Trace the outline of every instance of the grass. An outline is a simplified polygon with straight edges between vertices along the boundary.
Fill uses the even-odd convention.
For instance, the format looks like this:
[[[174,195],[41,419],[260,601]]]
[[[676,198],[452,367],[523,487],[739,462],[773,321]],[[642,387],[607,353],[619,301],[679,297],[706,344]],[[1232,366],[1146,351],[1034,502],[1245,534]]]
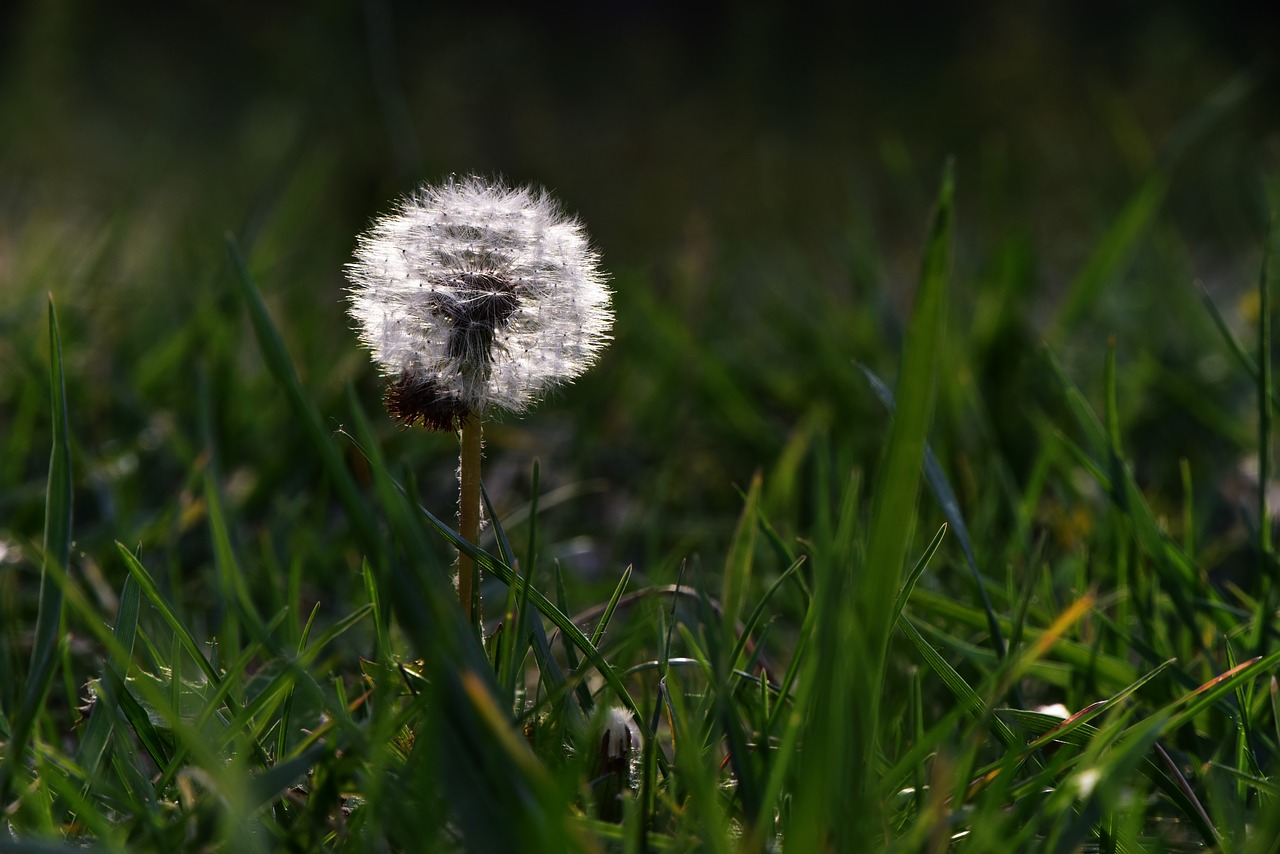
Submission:
[[[520,420],[487,425],[484,495],[492,522],[477,548],[456,533],[454,437],[399,430],[379,409],[376,378],[345,324],[336,280],[357,225],[315,199],[342,152],[332,138],[296,161],[288,151],[235,173],[268,199],[246,210],[217,197],[190,220],[160,222],[143,191],[101,222],[30,210],[0,307],[0,759],[1,850],[199,851],[1271,850],[1280,833],[1280,694],[1272,451],[1275,228],[1258,213],[1276,181],[1262,166],[1243,199],[1191,191],[1219,174],[1260,78],[1226,75],[1185,105],[1161,146],[1135,137],[1136,117],[1114,119],[1139,168],[1086,196],[1091,215],[1070,269],[1051,273],[1063,247],[1031,239],[995,173],[1037,166],[962,157],[940,170],[914,167],[901,140],[882,138],[881,163],[914,241],[910,298],[890,292],[898,266],[860,208],[846,231],[793,233],[764,188],[723,192],[752,231],[691,233],[670,258],[647,263],[651,231],[615,266],[619,339],[595,372]],[[1238,225],[1226,282],[1194,283],[1199,236],[1177,214],[1190,197]],[[450,566],[459,548],[484,570],[485,637],[459,609]],[[616,749],[618,709],[641,738]],[[604,207],[605,235],[625,234],[630,221]],[[530,124],[528,150],[557,149]],[[585,174],[574,199],[598,195]]]
[[[1280,822],[1272,779],[1280,737],[1275,695],[1274,556],[1268,526],[1254,526],[1254,580],[1215,584],[1152,508],[1124,454],[1114,342],[1107,350],[1102,415],[1050,357],[1040,363],[1067,417],[1061,425],[1042,419],[1043,442],[1026,492],[1005,508],[1030,554],[975,537],[964,508],[927,440],[943,365],[954,186],[948,171],[937,202],[897,385],[892,391],[868,369],[860,393],[876,393],[893,414],[871,487],[834,461],[831,428],[808,427],[766,475],[751,479],[714,600],[698,567],[682,570],[675,586],[636,587],[628,568],[599,613],[574,619],[560,563],[542,556],[536,466],[522,549],[514,547],[497,511],[490,546],[476,549],[424,506],[412,472],[389,462],[359,396],[348,396],[350,430],[326,428],[238,246],[230,243],[231,268],[265,364],[305,441],[292,451],[319,467],[316,504],[343,519],[334,545],[359,578],[348,597],[304,606],[302,559],[280,565],[271,524],[254,545],[240,541],[252,527],[229,506],[215,446],[198,456],[187,481],[210,552],[204,580],[154,574],[149,551],[117,543],[110,557],[126,569],[118,589],[73,568],[73,458],[63,345],[54,300],[47,315],[53,440],[33,633],[6,620],[3,792],[15,846],[36,839],[90,842],[107,850],[412,850],[423,842],[471,850],[668,849],[920,847],[1142,850],[1151,847],[1263,850]],[[1086,474],[1094,482],[1087,548],[1053,546],[1035,489]],[[505,616],[484,643],[468,625],[449,583],[448,547],[466,550],[492,579]],[[603,774],[595,724],[609,705],[630,710],[643,739],[625,765]],[[766,483],[811,490],[812,532],[785,537],[766,509]],[[1271,370],[1232,337],[1221,342],[1256,384],[1261,448],[1270,426]],[[1034,698],[1054,696],[1075,713],[1065,720],[1036,709]],[[1266,262],[1257,284],[1260,311],[1271,310]],[[1004,552],[1010,562],[1003,582],[983,565]],[[596,798],[613,773],[622,804]],[[1269,353],[1269,323],[1259,324],[1255,352]],[[1199,527],[1188,495],[1183,537]],[[946,572],[958,544],[964,574]]]

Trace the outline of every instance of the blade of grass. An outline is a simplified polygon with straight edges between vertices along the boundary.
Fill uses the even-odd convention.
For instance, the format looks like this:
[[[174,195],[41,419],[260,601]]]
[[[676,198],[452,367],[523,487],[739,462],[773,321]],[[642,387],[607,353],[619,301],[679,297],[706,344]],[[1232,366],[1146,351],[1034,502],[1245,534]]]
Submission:
[[[72,530],[72,474],[65,381],[58,324],[53,299],[50,294],[48,305],[51,405],[53,429],[46,497],[42,568],[37,618],[28,672],[16,712],[11,717],[11,731],[0,766],[0,802],[6,802],[26,757],[29,742],[54,678],[59,645],[62,639],[63,601],[62,587],[49,578],[53,568],[64,572],[69,568]]]
[[[84,768],[91,777],[96,773],[104,755],[118,709],[117,692],[123,689],[138,628],[138,618],[141,599],[137,583],[130,577],[125,580],[120,594],[113,634],[119,644],[119,652],[112,650],[104,666],[100,686],[104,702],[95,703],[82,740],[75,755],[76,764]]]
[[[827,743],[826,750],[805,751],[788,826],[789,844],[799,850],[856,850],[883,833],[884,821],[878,764],[884,667],[894,618],[891,609],[901,588],[941,366],[950,262],[954,185],[953,164],[948,162],[942,178],[906,338],[896,392],[897,405],[872,495],[865,559],[858,566],[853,535],[858,528],[855,503],[845,497],[834,529],[815,524],[815,600],[819,614],[807,667],[808,677],[818,681],[810,700],[807,743]]]
[[[379,553],[379,539],[373,516],[338,454],[329,434],[310,400],[303,390],[283,341],[271,318],[234,237],[228,234],[226,238],[230,258],[264,359],[270,372],[282,388],[319,457],[323,469],[336,491],[368,553]]]
[[[973,548],[971,538],[957,499],[947,477],[931,447],[926,442],[925,451],[924,471],[926,482],[945,518],[953,530],[962,550],[988,617],[988,626],[998,657],[1002,659],[1006,656],[1006,644],[987,591]],[[893,393],[868,367],[859,363],[859,367],[873,390],[891,414],[896,410],[896,404]]]
[[[129,549],[117,541],[116,546],[118,554],[122,557],[131,576],[139,586],[141,594],[150,602],[173,633],[177,643],[200,668],[213,687],[217,690],[223,678],[202,651],[200,645],[160,591],[151,575]],[[228,707],[233,713],[239,709]]]
[[[895,616],[901,614],[907,603],[916,584],[939,547],[947,531],[947,526],[945,522],[940,528],[912,569],[907,575],[895,601],[893,612]],[[1001,654],[997,652],[997,658]]]
[[[628,565],[620,578],[590,639],[591,644],[598,647],[611,620],[630,579],[633,569]]]
[[[435,530],[457,549],[464,551],[484,570],[509,586],[516,586],[522,595],[527,595],[535,608],[554,624],[600,674],[622,703],[639,719],[640,715],[634,701],[614,669],[590,641],[567,616],[539,591],[529,585],[509,566],[492,555],[467,541],[424,507],[419,506],[418,510]],[[647,732],[641,732],[646,738],[652,735]]]
[[[733,535],[730,548],[725,560],[721,599],[725,637],[733,637],[748,591],[751,579],[751,569],[754,558],[757,510],[759,506],[762,483],[762,475],[758,470],[753,476],[744,501],[744,506]]]
[[[742,658],[758,625],[763,618],[766,608],[786,582],[805,564],[806,558],[802,556],[793,561],[770,587],[758,602],[738,633],[737,641],[728,659],[732,667],[747,667]],[[755,658],[759,656],[761,647],[757,643]]]

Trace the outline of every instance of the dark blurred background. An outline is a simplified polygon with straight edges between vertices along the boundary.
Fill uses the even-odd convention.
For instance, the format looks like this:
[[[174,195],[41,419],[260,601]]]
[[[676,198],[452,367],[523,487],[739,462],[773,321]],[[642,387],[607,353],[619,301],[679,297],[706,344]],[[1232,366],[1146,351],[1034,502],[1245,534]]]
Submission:
[[[873,462],[885,416],[851,366],[857,358],[891,379],[932,202],[947,155],[956,157],[958,181],[954,367],[950,428],[938,440],[951,461],[990,452],[1009,462],[1013,478],[1034,453],[1021,411],[1036,407],[1042,377],[1021,372],[1055,317],[1063,294],[1151,174],[1165,182],[1134,258],[1057,345],[1100,375],[1105,335],[1119,332],[1123,365],[1150,360],[1193,398],[1222,374],[1198,363],[1214,332],[1185,322],[1199,280],[1244,324],[1237,298],[1256,282],[1269,200],[1280,163],[1280,92],[1272,65],[1280,39],[1280,4],[1219,3],[855,3],[844,9],[751,2],[506,4],[370,2],[121,4],[56,0],[5,3],[0,19],[0,438],[5,444],[0,529],[38,538],[47,447],[45,293],[55,294],[67,353],[82,540],[171,540],[202,451],[215,447],[232,503],[250,528],[308,516],[318,477],[300,432],[264,370],[235,292],[223,236],[230,231],[244,250],[307,387],[334,428],[350,420],[344,389],[351,384],[405,466],[420,473],[428,498],[448,507],[454,458],[449,438],[400,434],[377,412],[378,380],[347,327],[342,274],[357,232],[419,182],[470,171],[546,186],[585,221],[615,278],[619,340],[595,372],[530,413],[492,429],[488,477],[494,492],[518,502],[536,455],[550,487],[575,483],[600,499],[571,501],[551,539],[585,570],[666,562],[726,536],[750,473],[820,435],[839,466]],[[1204,435],[1207,416],[1170,428],[1183,409],[1175,392],[1127,395],[1130,424],[1150,423],[1151,480],[1179,456],[1226,466],[1248,436]],[[1248,396],[1237,382],[1210,396],[1228,414]],[[770,499],[783,517],[803,504],[785,490]]]

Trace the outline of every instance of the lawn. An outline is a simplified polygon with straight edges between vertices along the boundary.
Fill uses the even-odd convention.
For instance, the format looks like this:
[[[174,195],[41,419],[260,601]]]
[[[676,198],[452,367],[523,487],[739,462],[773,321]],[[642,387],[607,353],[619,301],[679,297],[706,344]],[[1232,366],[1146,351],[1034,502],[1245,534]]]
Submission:
[[[1280,172],[1273,13],[1070,8],[783,13],[762,2],[677,9],[574,5],[554,13],[368,2],[296,8],[205,4],[135,16],[83,2],[14,4],[0,26],[0,709],[0,850],[205,851],[1273,851],[1280,836],[1280,598],[1273,421],[1280,399],[1273,376]],[[473,545],[459,516],[459,437],[397,422],[348,305],[349,265],[361,234],[418,187],[468,175],[547,189],[589,234],[611,289],[610,341],[522,412],[487,411],[481,480],[486,522]],[[489,343],[516,310],[503,289],[487,315],[449,303]],[[480,571],[478,627],[454,586],[460,553]]]

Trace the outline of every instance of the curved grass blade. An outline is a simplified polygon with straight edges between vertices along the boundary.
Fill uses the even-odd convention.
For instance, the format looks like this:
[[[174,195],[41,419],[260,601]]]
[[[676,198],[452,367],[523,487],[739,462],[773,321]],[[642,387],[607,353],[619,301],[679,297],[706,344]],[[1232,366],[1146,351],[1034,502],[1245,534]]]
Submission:
[[[204,654],[198,642],[178,617],[168,602],[160,592],[153,578],[131,551],[121,543],[116,542],[117,551],[122,557],[131,576],[137,583],[143,596],[156,608],[162,619],[173,632],[178,643],[181,647],[201,669],[215,690],[220,687],[222,680],[221,675]],[[239,709],[229,707],[233,713]]]
[[[938,654],[906,616],[900,616],[897,625],[912,643],[931,669],[937,674],[960,704],[976,719],[988,722],[995,735],[1006,748],[1015,749],[1021,747],[1021,741],[1011,728],[997,716],[993,715],[989,706],[958,672]]]
[[[1163,794],[1193,823],[1204,840],[1211,845],[1217,845],[1218,833],[1188,789],[1170,771],[1181,777],[1175,766],[1166,767],[1163,752],[1156,743],[1154,752],[1156,756],[1147,756],[1138,766],[1139,771],[1160,789]],[[1062,725],[1062,719],[1051,715],[1021,710],[1006,709],[998,711],[998,716],[1015,723],[1021,728],[1036,735],[1035,743],[1040,743],[1040,736]],[[1084,723],[1070,728],[1051,740],[1083,747],[1094,742],[1104,731],[1090,724]],[[1169,731],[1169,719],[1161,713],[1135,725],[1141,726],[1151,720],[1159,720],[1158,733]]]

